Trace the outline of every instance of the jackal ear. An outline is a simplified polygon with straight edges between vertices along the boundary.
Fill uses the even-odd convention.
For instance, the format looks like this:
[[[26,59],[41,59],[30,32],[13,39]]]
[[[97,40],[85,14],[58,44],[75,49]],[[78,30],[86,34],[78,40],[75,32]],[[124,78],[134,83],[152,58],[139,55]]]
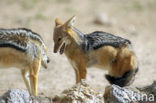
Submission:
[[[55,20],[55,26],[62,25],[61,21],[57,18]]]
[[[72,27],[74,24],[76,17],[77,16],[74,16],[70,18],[65,24],[68,28]]]

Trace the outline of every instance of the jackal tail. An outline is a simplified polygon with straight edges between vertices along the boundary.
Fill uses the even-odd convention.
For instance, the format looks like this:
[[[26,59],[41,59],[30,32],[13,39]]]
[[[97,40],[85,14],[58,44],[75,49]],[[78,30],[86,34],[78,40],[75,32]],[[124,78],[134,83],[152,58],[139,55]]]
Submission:
[[[118,85],[122,87],[125,86],[129,86],[134,80],[135,76],[139,69],[137,67],[136,69],[132,69],[123,74],[122,76],[118,77],[111,76],[107,74],[106,76],[105,74],[106,79],[108,80],[110,84],[114,84]]]

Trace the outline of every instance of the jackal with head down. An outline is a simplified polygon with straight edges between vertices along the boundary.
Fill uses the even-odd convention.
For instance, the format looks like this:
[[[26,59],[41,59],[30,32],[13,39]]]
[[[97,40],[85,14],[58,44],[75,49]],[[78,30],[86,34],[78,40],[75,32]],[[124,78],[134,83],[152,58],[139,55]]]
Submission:
[[[108,74],[106,75],[105,76],[108,81],[112,84],[117,84],[115,85],[123,86],[130,85],[134,79],[135,75],[138,71],[138,67],[136,58],[135,54],[132,49],[132,46],[130,41],[121,37],[116,36],[112,34],[100,31],[96,31],[85,35],[73,26],[73,24],[75,20],[75,16],[71,18],[65,23],[63,25],[58,18],[55,21],[55,26],[53,35],[54,45],[54,53],[56,53],[60,50],[60,54],[66,53],[65,54],[75,71],[76,77],[76,81],[77,83],[81,81],[81,79],[86,79],[86,76],[87,72],[86,68],[93,67],[95,67],[108,70]]]
[[[8,68],[13,67],[20,68],[25,84],[30,94],[31,95],[36,96],[37,94],[38,76],[39,71],[40,69],[40,65],[41,65],[45,68],[47,68],[47,63],[49,62],[49,58],[47,56],[47,52],[46,47],[40,35],[28,29],[22,28],[17,28],[15,29],[0,29],[0,68]]]

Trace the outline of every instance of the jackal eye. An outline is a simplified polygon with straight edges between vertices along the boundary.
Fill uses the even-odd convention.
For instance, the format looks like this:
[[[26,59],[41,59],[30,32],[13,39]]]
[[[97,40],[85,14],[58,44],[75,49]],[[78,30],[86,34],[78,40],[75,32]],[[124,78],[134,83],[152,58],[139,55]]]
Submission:
[[[62,38],[58,38],[58,41],[62,40],[60,39]]]

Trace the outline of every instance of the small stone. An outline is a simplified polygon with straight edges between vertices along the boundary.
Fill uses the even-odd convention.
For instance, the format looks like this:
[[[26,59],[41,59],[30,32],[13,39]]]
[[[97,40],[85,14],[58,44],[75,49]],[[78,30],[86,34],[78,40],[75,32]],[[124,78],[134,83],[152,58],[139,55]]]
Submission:
[[[110,19],[109,19],[107,14],[103,13],[101,13],[97,14],[97,16],[95,18],[95,22],[94,20],[95,24],[101,25],[110,26],[112,24]]]

